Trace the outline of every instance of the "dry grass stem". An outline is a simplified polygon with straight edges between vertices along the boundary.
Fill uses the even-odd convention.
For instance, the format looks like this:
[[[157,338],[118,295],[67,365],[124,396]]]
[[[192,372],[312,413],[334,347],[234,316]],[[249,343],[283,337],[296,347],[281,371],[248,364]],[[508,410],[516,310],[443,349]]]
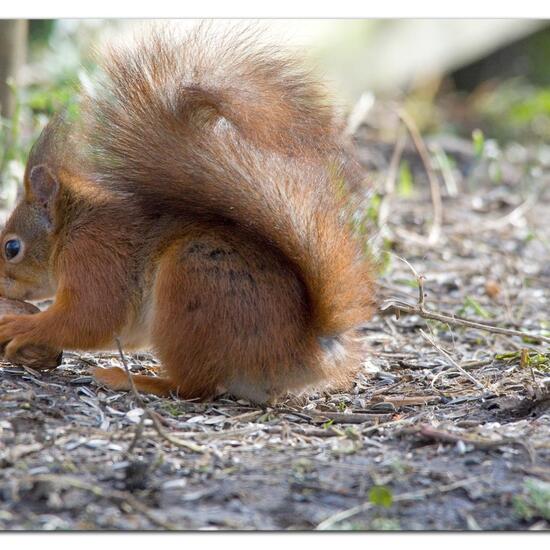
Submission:
[[[205,453],[208,449],[190,442],[174,437],[165,431],[161,424],[158,414],[150,410],[146,405],[138,392],[133,380],[124,354],[121,345],[120,340],[116,337],[116,342],[119,354],[130,383],[132,392],[140,408],[144,411],[142,417],[146,417],[150,418],[157,433],[164,439],[175,446],[189,450],[198,453]],[[133,441],[128,452],[135,446],[137,436]],[[138,426],[136,434],[140,434],[143,428]],[[140,423],[141,426],[141,418]]]
[[[439,240],[441,233],[443,218],[443,207],[438,178],[431,165],[431,160],[429,152],[415,123],[411,116],[403,108],[397,108],[396,111],[399,117],[406,126],[409,132],[421,159],[429,181],[433,212],[433,218],[432,225],[427,240],[427,244],[431,246],[435,245]]]

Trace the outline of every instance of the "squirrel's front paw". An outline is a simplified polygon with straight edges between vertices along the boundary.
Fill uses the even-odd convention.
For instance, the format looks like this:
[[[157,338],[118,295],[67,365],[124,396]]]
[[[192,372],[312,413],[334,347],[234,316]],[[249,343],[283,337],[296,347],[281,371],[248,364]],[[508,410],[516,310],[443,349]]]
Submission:
[[[0,345],[5,346],[4,356],[9,361],[19,356],[19,350],[24,347],[35,343],[33,340],[36,324],[35,320],[32,315],[8,315],[0,318]]]
[[[32,316],[22,315],[11,315],[0,318],[0,354],[3,349],[5,359],[11,363],[15,364],[28,366],[37,369],[52,369],[56,367],[61,363],[62,355],[60,351],[48,346],[36,342],[36,321]]]
[[[0,318],[0,344],[4,344],[10,342],[9,346],[17,340],[20,346],[23,342],[27,343],[31,343],[31,339],[36,327],[36,323],[35,318],[31,315],[7,315]]]
[[[37,370],[53,370],[61,364],[63,357],[63,353],[48,347],[37,345],[26,345],[13,349],[7,350],[4,355],[6,360],[16,365],[21,365],[33,368]]]

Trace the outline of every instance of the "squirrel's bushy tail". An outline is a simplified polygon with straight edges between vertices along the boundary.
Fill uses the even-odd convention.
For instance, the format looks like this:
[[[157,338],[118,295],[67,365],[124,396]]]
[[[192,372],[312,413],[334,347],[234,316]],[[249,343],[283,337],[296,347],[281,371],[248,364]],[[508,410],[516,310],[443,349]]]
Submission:
[[[346,172],[345,157],[336,138],[339,130],[323,90],[297,62],[270,47],[258,46],[258,32],[238,28],[220,35],[203,26],[183,39],[157,30],[131,48],[110,51],[104,63],[105,78],[100,87],[82,101],[83,134],[92,159],[91,174],[97,182],[108,181],[109,187],[133,194],[145,204],[186,212],[191,215],[230,220],[276,248],[288,259],[305,285],[309,301],[311,326],[317,336],[336,336],[369,318],[374,298],[368,262],[362,257],[342,208],[342,175]]]

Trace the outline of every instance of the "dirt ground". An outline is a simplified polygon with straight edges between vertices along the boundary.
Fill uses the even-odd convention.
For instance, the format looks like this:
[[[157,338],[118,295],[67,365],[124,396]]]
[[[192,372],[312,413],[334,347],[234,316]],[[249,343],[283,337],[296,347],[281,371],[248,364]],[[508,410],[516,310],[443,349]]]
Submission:
[[[411,139],[398,152],[393,144],[376,141],[365,127],[357,133],[361,159],[379,190],[385,190],[383,227],[372,239],[373,246],[388,252],[380,285],[380,314],[364,328],[365,364],[351,393],[292,398],[276,407],[261,408],[226,396],[209,403],[196,403],[107,391],[88,376],[89,365],[121,365],[119,354],[66,354],[62,366],[48,374],[1,363],[0,372],[0,530],[252,529],[269,530],[353,529],[358,530],[547,530],[550,526],[550,346],[532,337],[496,333],[418,316],[418,279],[401,256],[422,276],[425,298],[422,311],[460,317],[512,330],[550,337],[550,156],[547,149],[514,146],[479,157],[469,141],[445,138],[425,142],[434,155],[454,161],[433,166],[442,196],[442,225],[433,229],[434,242],[426,242],[435,214],[424,166]],[[392,192],[392,160],[407,159],[415,189]],[[127,357],[133,371],[144,372],[156,364],[153,357],[142,354]],[[396,316],[395,307],[404,302],[413,310]],[[163,436],[155,429],[152,418],[159,422]]]

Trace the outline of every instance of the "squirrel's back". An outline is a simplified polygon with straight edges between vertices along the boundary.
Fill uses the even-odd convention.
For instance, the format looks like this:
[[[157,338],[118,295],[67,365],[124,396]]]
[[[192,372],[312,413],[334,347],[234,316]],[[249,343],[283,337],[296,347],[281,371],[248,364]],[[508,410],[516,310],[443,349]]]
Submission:
[[[341,127],[322,86],[295,59],[270,46],[258,46],[260,35],[254,30],[237,29],[218,34],[203,25],[182,39],[158,29],[132,47],[110,50],[103,65],[104,75],[99,88],[82,100],[81,135],[89,161],[89,174],[98,184],[129,194],[145,208],[206,220],[227,221],[278,251],[288,262],[304,286],[307,298],[308,331],[323,343],[357,327],[371,316],[374,302],[371,268],[352,232],[344,197],[346,176],[355,171],[341,139]]]

